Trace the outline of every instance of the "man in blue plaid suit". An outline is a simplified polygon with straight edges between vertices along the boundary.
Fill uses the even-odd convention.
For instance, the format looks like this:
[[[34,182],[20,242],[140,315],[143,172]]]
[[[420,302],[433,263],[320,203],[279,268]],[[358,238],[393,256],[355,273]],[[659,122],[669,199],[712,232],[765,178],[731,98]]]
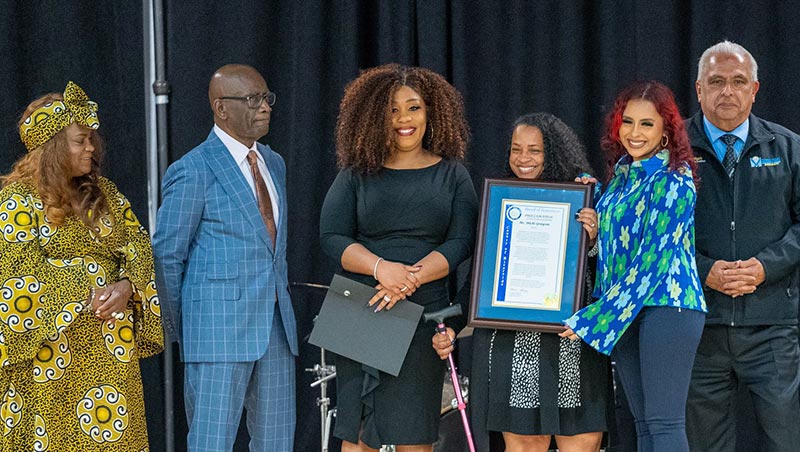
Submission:
[[[185,364],[185,404],[189,428],[188,447],[191,452],[232,450],[243,409],[247,409],[247,427],[251,438],[250,451],[292,451],[295,423],[295,359],[298,349],[295,319],[288,290],[286,251],[287,226],[285,180],[285,163],[280,155],[256,141],[267,134],[275,95],[268,90],[265,80],[253,67],[242,65],[226,65],[216,71],[209,84],[209,99],[216,124],[206,140],[169,167],[162,182],[162,200],[153,241],[156,263],[158,288],[169,336],[180,344],[181,357]]]

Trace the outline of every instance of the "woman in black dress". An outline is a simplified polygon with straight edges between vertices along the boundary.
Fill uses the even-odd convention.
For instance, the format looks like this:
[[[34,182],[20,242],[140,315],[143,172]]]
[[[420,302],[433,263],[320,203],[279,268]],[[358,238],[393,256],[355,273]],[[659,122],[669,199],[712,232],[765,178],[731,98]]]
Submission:
[[[336,132],[337,157],[341,171],[329,190],[323,205],[320,222],[322,248],[342,264],[342,275],[378,288],[378,294],[370,301],[376,310],[390,309],[397,303],[409,300],[424,306],[426,313],[449,305],[447,276],[471,254],[478,201],[470,178],[462,163],[469,135],[460,94],[442,77],[426,69],[389,64],[365,71],[347,86],[341,103]],[[431,346],[433,327],[420,322],[399,375],[394,377],[342,357],[337,357],[337,419],[334,435],[343,439],[343,452],[376,450],[383,444],[395,444],[399,452],[431,451],[433,442],[437,439],[444,366]],[[342,334],[346,334],[349,326],[343,325]]]
[[[471,401],[476,433],[476,442],[482,451],[489,446],[479,431],[483,429],[502,433],[507,452],[543,452],[548,450],[553,435],[561,452],[596,452],[600,447],[603,434],[610,421],[609,359],[579,341],[572,341],[555,334],[530,331],[476,329],[474,335],[474,358],[471,383]],[[518,118],[513,125],[510,145],[508,149],[508,171],[505,176],[528,180],[556,182],[579,181],[586,183],[594,180],[587,174],[591,171],[584,148],[573,131],[557,117],[547,113],[533,113]],[[590,245],[594,244],[597,234],[597,216],[595,210],[585,208],[575,218],[589,235]],[[591,303],[592,270],[585,275],[587,287],[585,303]],[[468,305],[469,289],[459,291],[458,302]]]

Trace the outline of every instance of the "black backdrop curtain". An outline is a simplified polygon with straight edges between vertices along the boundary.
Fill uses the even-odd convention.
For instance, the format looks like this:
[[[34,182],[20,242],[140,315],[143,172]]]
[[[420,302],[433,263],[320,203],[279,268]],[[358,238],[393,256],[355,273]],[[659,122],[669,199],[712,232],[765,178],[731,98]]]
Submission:
[[[582,136],[600,173],[602,162],[597,146],[603,115],[616,92],[630,80],[659,78],[674,90],[684,116],[698,110],[694,88],[697,58],[707,46],[726,38],[746,46],[759,62],[761,86],[754,112],[800,132],[800,91],[795,87],[800,65],[798,56],[800,10],[795,3],[775,0],[714,2],[702,1],[645,2],[634,0],[606,1],[353,1],[245,1],[166,1],[167,77],[172,89],[169,108],[170,161],[174,161],[204,139],[213,124],[206,95],[208,79],[218,66],[234,62],[251,64],[263,73],[271,90],[277,93],[270,134],[262,139],[285,157],[288,169],[290,276],[291,281],[326,283],[337,266],[318,249],[318,212],[327,189],[336,174],[333,140],[337,109],[344,85],[364,68],[390,62],[429,67],[446,76],[463,94],[473,136],[467,162],[476,184],[503,169],[510,122],[521,113],[544,110],[560,116]],[[69,79],[79,83],[100,106],[102,130],[108,146],[105,172],[130,199],[140,219],[147,223],[147,210],[141,2],[54,1],[0,2],[0,169],[4,174],[24,151],[14,124],[29,101],[46,92],[61,91]],[[305,345],[298,367],[298,451],[318,450],[316,391],[308,388],[311,376],[301,371],[317,361],[317,350]],[[152,451],[164,450],[160,361],[157,357],[144,363]],[[302,336],[308,333],[321,296],[308,289],[296,289],[294,300]],[[180,383],[176,391],[177,451],[185,448],[185,426]]]

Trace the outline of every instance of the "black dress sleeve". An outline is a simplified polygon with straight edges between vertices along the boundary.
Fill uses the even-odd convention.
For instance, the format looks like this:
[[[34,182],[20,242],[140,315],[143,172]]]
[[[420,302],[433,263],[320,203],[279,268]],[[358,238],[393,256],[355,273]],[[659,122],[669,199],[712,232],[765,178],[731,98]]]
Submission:
[[[452,206],[452,214],[445,241],[435,249],[442,254],[448,262],[450,271],[454,271],[461,262],[471,256],[474,243],[475,230],[478,205],[475,190],[467,170],[462,165],[458,163],[456,181],[457,186]]]
[[[339,173],[328,191],[322,206],[320,217],[320,241],[323,251],[337,262],[341,262],[341,256],[347,247],[356,242],[357,226],[356,201],[356,192],[351,170],[344,170]]]

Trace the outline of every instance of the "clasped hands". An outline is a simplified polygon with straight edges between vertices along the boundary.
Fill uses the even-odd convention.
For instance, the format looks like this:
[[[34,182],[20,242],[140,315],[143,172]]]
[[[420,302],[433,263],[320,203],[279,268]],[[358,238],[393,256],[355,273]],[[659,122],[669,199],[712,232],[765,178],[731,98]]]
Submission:
[[[708,287],[735,298],[752,293],[756,290],[757,286],[764,282],[765,278],[765,272],[762,263],[754,257],[746,260],[729,261],[719,260],[715,261],[710,270],[705,283]]]
[[[399,301],[405,299],[416,291],[422,283],[417,273],[422,269],[422,265],[412,266],[390,261],[381,260],[376,268],[376,275],[379,283],[375,288],[379,291],[369,300],[369,306],[373,306],[377,303],[375,313],[384,309],[389,310]],[[432,345],[441,359],[445,359],[454,349],[456,335],[453,329],[448,327],[445,334],[436,333],[432,339]]]
[[[369,306],[377,305],[375,312],[381,311],[383,309],[390,309],[399,301],[405,299],[416,291],[420,287],[421,282],[417,275],[423,266],[419,265],[413,266],[391,261],[381,260],[376,267],[375,275],[379,283],[375,288],[379,291],[369,300]]]
[[[94,298],[87,300],[87,304],[96,318],[113,324],[117,320],[121,320],[127,307],[128,301],[132,298],[133,290],[130,281],[126,279],[123,279],[105,287],[97,288],[92,292]]]

